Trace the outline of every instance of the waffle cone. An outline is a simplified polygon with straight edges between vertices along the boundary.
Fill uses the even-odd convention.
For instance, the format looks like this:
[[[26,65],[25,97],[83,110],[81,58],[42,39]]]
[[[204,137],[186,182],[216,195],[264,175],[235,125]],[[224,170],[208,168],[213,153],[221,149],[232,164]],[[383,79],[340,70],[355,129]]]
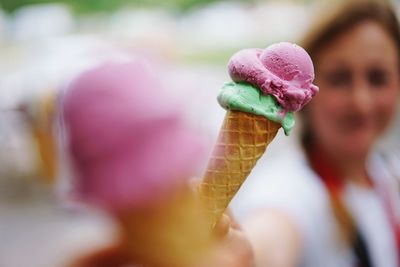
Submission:
[[[184,267],[190,266],[204,257],[209,253],[209,249],[213,242],[213,238],[209,231],[207,218],[201,210],[201,204],[198,197],[191,188],[187,188],[182,191],[177,191],[169,198],[155,207],[145,207],[141,210],[136,210],[128,214],[124,214],[119,220],[123,230],[122,232],[128,256],[136,262],[140,262],[147,266]]]
[[[257,161],[264,153],[268,145],[276,135],[279,128],[280,124],[267,119],[265,117],[239,111],[228,111],[226,115],[215,146],[199,189],[201,199],[210,218],[211,226],[214,227],[234,196],[250,173]]]
[[[40,159],[39,172],[40,176],[44,178],[44,182],[51,184],[55,182],[56,177],[58,168],[57,156],[56,152],[57,150],[55,137],[53,131],[53,121],[55,114],[55,96],[52,94],[48,94],[43,97],[38,105],[36,113],[34,116],[34,120],[32,123],[32,133],[38,149],[39,161]]]

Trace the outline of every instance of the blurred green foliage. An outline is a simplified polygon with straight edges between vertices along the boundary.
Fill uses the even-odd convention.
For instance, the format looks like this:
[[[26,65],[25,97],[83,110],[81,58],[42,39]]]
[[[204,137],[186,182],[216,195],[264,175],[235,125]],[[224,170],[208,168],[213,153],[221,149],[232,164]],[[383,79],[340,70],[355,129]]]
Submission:
[[[79,13],[96,12],[107,12],[116,10],[126,6],[141,7],[158,7],[173,8],[178,10],[183,11],[190,9],[194,7],[213,2],[220,1],[218,0],[0,0],[0,7],[7,12],[12,12],[19,8],[23,6],[32,4],[49,3],[64,3],[68,5],[75,11]],[[241,1],[239,0],[233,0],[236,1]]]

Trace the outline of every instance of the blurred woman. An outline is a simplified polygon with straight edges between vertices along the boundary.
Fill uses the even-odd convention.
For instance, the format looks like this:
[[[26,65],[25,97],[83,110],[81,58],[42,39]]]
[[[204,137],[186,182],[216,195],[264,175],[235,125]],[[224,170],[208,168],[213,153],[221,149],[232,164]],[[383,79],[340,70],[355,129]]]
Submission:
[[[376,152],[374,148],[379,138],[389,126],[395,114],[400,92],[400,32],[395,12],[388,2],[382,1],[344,1],[335,8],[330,2],[330,14],[323,13],[323,18],[315,22],[302,44],[315,63],[316,83],[321,91],[302,113],[303,125],[300,145],[293,147],[272,160],[268,172],[251,179],[237,199],[237,213],[245,210],[246,214],[243,224],[255,251],[257,266],[360,266],[393,267],[400,266],[400,224],[399,173],[389,166],[382,155]]]

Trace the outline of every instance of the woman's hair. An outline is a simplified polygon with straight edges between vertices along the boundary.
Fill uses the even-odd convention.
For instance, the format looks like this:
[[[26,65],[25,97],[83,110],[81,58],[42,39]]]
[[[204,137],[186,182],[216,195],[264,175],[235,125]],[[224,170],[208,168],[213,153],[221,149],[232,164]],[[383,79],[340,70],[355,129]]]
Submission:
[[[389,1],[385,0],[337,0],[335,1],[329,1],[329,6],[318,12],[320,14],[312,24],[308,32],[303,39],[301,44],[310,55],[313,61],[316,62],[316,54],[322,50],[333,40],[361,22],[363,22],[367,20],[376,22],[391,36],[398,50],[400,51],[400,32],[397,17],[394,8]],[[398,56],[400,60],[400,52]]]
[[[323,10],[319,10],[319,17],[312,23],[308,32],[300,43],[309,54],[315,65],[316,75],[318,75],[318,54],[325,49],[329,43],[359,24],[366,21],[372,21],[380,25],[389,35],[392,39],[398,51],[398,63],[400,66],[400,30],[396,14],[394,8],[389,1],[383,0],[343,0],[339,1],[329,1],[329,5]],[[330,197],[331,205],[342,233],[348,242],[352,242],[355,233],[354,222],[352,217],[338,194],[327,186]],[[307,108],[301,113],[302,119],[302,129],[301,136],[303,144],[308,150],[313,141],[312,131],[309,126]],[[319,89],[324,90],[324,88]]]

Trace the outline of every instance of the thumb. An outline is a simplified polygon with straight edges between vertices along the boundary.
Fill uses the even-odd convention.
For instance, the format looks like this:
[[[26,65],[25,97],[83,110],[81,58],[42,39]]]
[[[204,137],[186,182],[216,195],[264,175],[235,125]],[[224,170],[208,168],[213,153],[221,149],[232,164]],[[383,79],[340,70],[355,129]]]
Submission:
[[[228,233],[230,229],[231,225],[231,221],[229,216],[225,214],[223,214],[221,218],[216,225],[214,229],[214,232],[217,237],[221,238],[225,237]]]

